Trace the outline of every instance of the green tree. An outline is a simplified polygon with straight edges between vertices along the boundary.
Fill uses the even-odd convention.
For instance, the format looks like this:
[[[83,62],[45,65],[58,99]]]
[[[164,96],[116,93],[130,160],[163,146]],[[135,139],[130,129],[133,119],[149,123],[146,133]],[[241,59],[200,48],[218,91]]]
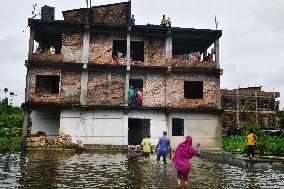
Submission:
[[[23,111],[22,109],[18,107],[14,107],[8,104],[8,98],[6,98],[0,101],[0,137],[16,137],[20,136],[23,123]]]

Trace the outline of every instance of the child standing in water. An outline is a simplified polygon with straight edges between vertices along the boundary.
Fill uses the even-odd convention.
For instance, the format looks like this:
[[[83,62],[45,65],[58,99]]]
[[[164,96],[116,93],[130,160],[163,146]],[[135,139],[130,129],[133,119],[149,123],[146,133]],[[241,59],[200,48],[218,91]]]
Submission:
[[[185,141],[179,144],[177,148],[174,156],[173,159],[177,173],[177,179],[178,187],[182,186],[181,185],[181,181],[183,178],[184,184],[184,188],[187,188],[188,186],[188,177],[190,170],[190,164],[189,162],[192,157],[196,156],[200,156],[200,154],[199,150],[192,147],[192,138],[191,136],[187,136]],[[200,145],[200,144],[198,142],[197,147],[198,149]]]

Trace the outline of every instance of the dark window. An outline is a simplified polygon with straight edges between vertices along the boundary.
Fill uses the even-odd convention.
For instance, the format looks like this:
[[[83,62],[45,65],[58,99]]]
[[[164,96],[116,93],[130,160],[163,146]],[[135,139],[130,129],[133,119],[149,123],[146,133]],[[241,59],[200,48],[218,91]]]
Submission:
[[[184,98],[189,99],[203,99],[203,81],[184,81]]]
[[[114,40],[113,43],[113,51],[112,55],[118,57],[120,56],[125,57],[127,52],[127,45],[126,40]]]
[[[230,122],[234,121],[233,120],[233,114],[225,114],[225,121]]]
[[[247,115],[245,114],[240,114],[239,117],[240,121],[244,122],[247,121]]]
[[[144,61],[144,41],[131,41],[130,44],[130,56],[133,62],[134,61]],[[113,43],[113,51],[112,56],[115,57],[126,57],[127,51],[127,41],[125,40],[114,40]]]
[[[130,49],[131,51],[131,55],[132,61],[144,61],[144,42],[142,41],[131,41]]]
[[[36,94],[59,94],[59,88],[60,76],[56,75],[37,75],[36,78]]]
[[[140,88],[138,89],[143,89],[143,80],[141,79],[130,79],[129,82],[129,88],[131,86],[135,89]]]
[[[184,136],[184,119],[177,118],[173,118],[172,121],[172,136]]]
[[[245,106],[246,104],[246,100],[244,99],[239,99],[240,105]]]

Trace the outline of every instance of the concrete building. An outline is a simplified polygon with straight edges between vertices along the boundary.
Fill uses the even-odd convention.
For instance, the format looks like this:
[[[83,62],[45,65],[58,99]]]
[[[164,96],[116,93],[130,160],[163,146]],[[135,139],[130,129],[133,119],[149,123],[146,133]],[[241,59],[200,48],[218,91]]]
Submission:
[[[261,90],[261,87],[249,87],[247,88],[240,88],[231,90],[227,89],[221,89],[222,98],[222,107],[224,111],[223,125],[224,131],[229,130],[233,128],[242,127],[246,126],[250,124],[258,123],[265,129],[279,129],[279,124],[276,118],[276,113],[279,109],[279,102],[275,99],[281,96],[279,92],[266,92]]]
[[[155,145],[163,131],[167,131],[174,147],[188,135],[192,135],[195,143],[199,141],[203,148],[221,148],[221,115],[220,76],[222,72],[219,65],[219,39],[223,32],[219,30],[184,28],[153,25],[130,25],[131,7],[131,2],[120,3],[63,11],[64,20],[40,19],[29,19],[30,34],[29,57],[26,62],[27,70],[26,84],[25,117],[24,136],[27,129],[29,116],[32,120],[31,133],[43,131],[50,137],[59,135],[59,129],[72,137],[75,142],[78,137],[87,144],[124,145],[134,145],[139,144],[145,135],[150,134]],[[135,89],[142,89],[143,99],[140,103],[129,102],[128,95],[130,85]],[[207,53],[214,47],[213,58],[208,61]],[[191,52],[195,53],[190,60]],[[201,52],[203,59],[199,54],[194,52]],[[201,60],[195,60],[196,56]],[[36,44],[40,45],[36,49]]]

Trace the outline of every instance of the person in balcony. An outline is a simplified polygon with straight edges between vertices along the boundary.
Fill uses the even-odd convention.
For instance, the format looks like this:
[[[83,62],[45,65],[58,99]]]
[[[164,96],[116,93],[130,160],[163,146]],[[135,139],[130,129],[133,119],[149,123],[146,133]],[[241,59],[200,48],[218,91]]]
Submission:
[[[142,89],[137,88],[135,98],[136,96],[135,101],[136,105],[138,106],[142,106],[143,98],[143,93]]]
[[[55,54],[55,50],[54,46],[51,46],[48,50],[48,54]]]
[[[163,15],[163,19],[162,17],[160,25],[164,27],[166,27],[168,23],[166,17],[165,19],[165,15]]]
[[[201,60],[201,56],[200,52],[196,52],[195,55],[196,60],[200,61]]]
[[[196,60],[194,52],[191,52],[189,55],[189,60],[192,61]]]
[[[135,91],[132,85],[131,85],[128,92],[129,105],[132,106],[133,106],[134,101]]]

